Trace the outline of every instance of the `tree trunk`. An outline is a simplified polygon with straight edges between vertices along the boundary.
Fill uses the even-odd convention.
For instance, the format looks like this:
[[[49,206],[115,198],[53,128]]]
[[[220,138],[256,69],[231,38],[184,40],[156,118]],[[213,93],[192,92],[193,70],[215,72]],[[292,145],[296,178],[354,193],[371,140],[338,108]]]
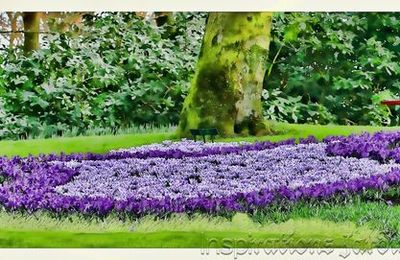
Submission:
[[[7,15],[9,19],[11,27],[11,31],[9,39],[9,48],[11,49],[13,48],[15,43],[15,39],[16,39],[18,35],[17,34],[17,29],[18,31],[17,25],[17,21],[19,14],[18,12],[7,12]]]
[[[263,135],[271,132],[262,115],[262,106],[261,102],[262,84],[266,69],[266,62],[269,48],[272,13],[210,13],[207,22],[204,36],[195,75],[188,95],[185,100],[181,115],[179,128],[178,132],[180,136],[189,136],[190,129],[214,127],[218,129],[221,135],[226,136],[235,134],[248,135]]]
[[[30,53],[31,51],[36,50],[40,48],[39,40],[40,20],[41,13],[39,12],[25,12],[23,13],[24,33],[24,52],[26,53]]]

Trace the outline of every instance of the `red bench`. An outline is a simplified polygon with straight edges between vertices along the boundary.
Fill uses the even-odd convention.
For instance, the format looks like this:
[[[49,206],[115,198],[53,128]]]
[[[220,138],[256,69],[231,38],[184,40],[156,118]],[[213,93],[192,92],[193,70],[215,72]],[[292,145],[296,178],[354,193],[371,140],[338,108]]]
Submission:
[[[385,100],[381,102],[382,105],[386,105],[391,106],[400,105],[400,100]]]

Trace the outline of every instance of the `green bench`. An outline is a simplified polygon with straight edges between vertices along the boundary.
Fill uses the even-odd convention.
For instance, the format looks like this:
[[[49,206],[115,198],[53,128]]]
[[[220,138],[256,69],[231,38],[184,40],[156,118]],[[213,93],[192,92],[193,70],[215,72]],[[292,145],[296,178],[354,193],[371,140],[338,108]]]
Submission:
[[[219,134],[217,129],[215,128],[202,128],[198,129],[190,129],[190,131],[192,135],[193,136],[195,141],[197,141],[197,136],[201,135],[203,137],[203,141],[205,144],[206,140],[206,137],[207,135],[210,136],[212,142],[214,142],[215,136]]]

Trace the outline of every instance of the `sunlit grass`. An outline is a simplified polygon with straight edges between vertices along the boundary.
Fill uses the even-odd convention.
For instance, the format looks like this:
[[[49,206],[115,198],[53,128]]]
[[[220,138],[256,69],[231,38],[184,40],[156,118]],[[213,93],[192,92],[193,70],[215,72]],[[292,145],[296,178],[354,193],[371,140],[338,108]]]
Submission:
[[[134,222],[130,221],[121,221],[116,217],[111,215],[103,219],[95,218],[85,218],[80,215],[74,214],[69,214],[66,216],[57,218],[45,212],[38,212],[29,214],[27,213],[23,214],[16,212],[17,213],[5,212],[4,211],[0,213],[0,230],[7,231],[55,231],[76,232],[93,233],[116,232],[130,232]]]
[[[232,247],[345,247],[372,248],[382,237],[378,232],[366,226],[359,227],[350,222],[335,223],[318,219],[300,219],[292,220],[282,223],[266,223],[262,224],[252,221],[246,214],[237,214],[230,220],[220,217],[213,217],[202,215],[188,217],[187,215],[177,215],[164,219],[156,219],[151,216],[145,217],[136,221],[119,221],[112,217],[101,220],[90,220],[74,216],[58,220],[50,217],[44,213],[33,216],[22,217],[17,214],[0,214],[0,247],[209,247],[221,247],[230,238]]]
[[[168,219],[164,220],[155,219],[150,217],[146,217],[140,220],[132,229],[137,232],[181,231],[200,232],[210,231],[227,232],[246,232],[254,234],[267,234],[275,236],[280,236],[313,237],[322,237],[336,239],[352,236],[355,240],[359,239],[370,244],[377,242],[379,238],[382,238],[379,232],[372,230],[365,226],[361,227],[357,227],[354,223],[347,221],[336,223],[313,218],[304,219],[290,219],[285,222],[277,223],[269,222],[262,224],[252,221],[246,214],[238,213],[229,221],[225,219],[216,217],[200,216],[189,218],[185,215],[178,215]]]
[[[46,139],[37,139],[13,141],[0,141],[0,155],[11,156],[19,155],[20,156],[26,156],[30,154],[37,155],[43,153],[82,153],[86,152],[99,153],[104,153],[114,149],[123,148],[161,142],[165,140],[178,140],[172,127],[168,127],[171,131],[164,132],[164,128],[159,129],[155,128],[149,133],[141,133],[114,135],[90,136],[67,137]],[[400,127],[385,127],[363,126],[348,126],[328,125],[324,126],[316,125],[301,125],[281,123],[276,123],[275,127],[277,134],[273,135],[256,137],[252,136],[248,137],[218,138],[217,141],[231,142],[238,141],[246,141],[250,142],[270,140],[271,141],[278,141],[293,138],[299,138],[313,135],[320,139],[330,135],[348,135],[352,133],[371,132],[382,131],[380,130],[389,131],[400,130]]]
[[[295,203],[291,205],[287,205],[284,210],[280,209],[267,209],[263,212],[258,212],[252,217],[254,221],[262,223],[284,223],[289,220],[318,218],[316,219],[331,221],[339,223],[348,221],[354,223],[358,226],[367,226],[378,231],[385,236],[379,246],[388,247],[400,247],[400,206],[391,206],[384,202],[368,202],[356,199],[354,201],[346,203],[335,204],[331,203]]]
[[[13,141],[0,141],[0,155],[11,156],[20,155],[18,156],[23,156],[53,153],[83,153],[87,152],[98,153],[104,153],[108,151],[120,148],[126,148],[148,144],[162,142],[162,141],[175,138],[173,133],[149,133],[145,134],[114,135],[96,136],[69,137],[48,139],[37,139]]]

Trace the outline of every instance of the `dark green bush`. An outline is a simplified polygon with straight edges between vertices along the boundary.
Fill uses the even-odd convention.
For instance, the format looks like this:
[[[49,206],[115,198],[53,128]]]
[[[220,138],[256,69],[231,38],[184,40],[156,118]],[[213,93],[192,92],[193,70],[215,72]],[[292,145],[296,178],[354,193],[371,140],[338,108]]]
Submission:
[[[46,35],[42,49],[26,57],[20,50],[9,51],[0,62],[0,125],[0,138],[14,138],[18,136],[34,135],[45,132],[50,136],[74,127],[83,132],[87,129],[96,127],[117,128],[148,124],[159,125],[177,124],[182,103],[190,83],[201,42],[205,17],[201,14],[178,14],[176,18],[176,33],[169,38],[165,36],[165,28],[157,26],[145,20],[138,18],[133,13],[103,14],[85,16],[85,22],[78,36],[64,34]]]
[[[400,18],[398,13],[290,13],[274,15],[273,38],[270,48],[270,60],[272,65],[265,80],[265,117],[291,122],[310,123],[320,123],[389,125],[398,124],[400,108],[389,109],[379,103],[384,99],[397,97],[400,90],[400,54]]]

